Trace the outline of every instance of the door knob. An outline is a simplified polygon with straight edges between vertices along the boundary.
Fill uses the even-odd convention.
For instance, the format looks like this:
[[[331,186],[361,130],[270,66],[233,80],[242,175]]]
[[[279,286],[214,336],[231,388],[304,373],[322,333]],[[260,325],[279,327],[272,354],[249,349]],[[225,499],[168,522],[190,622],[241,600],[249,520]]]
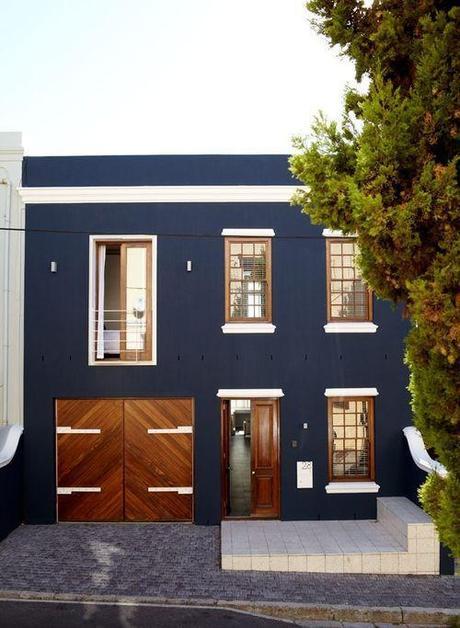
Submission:
[[[255,471],[252,471],[252,475],[255,475]]]

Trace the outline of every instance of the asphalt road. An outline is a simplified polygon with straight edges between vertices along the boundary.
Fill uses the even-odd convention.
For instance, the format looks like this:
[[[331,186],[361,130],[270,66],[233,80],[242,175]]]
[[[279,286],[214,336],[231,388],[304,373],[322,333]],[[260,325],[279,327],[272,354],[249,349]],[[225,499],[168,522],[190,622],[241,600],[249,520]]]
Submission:
[[[79,628],[83,627],[100,628],[162,628],[174,626],[175,628],[287,628],[288,623],[225,610],[188,607],[174,607],[71,603],[53,602],[0,601],[0,628]]]

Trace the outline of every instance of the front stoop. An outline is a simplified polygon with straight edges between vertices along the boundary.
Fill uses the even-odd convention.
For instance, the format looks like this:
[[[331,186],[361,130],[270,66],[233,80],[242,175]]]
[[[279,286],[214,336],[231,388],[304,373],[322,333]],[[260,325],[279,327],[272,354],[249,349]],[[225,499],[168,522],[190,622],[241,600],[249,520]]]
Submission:
[[[431,519],[414,503],[403,497],[377,498],[377,521],[296,521],[292,522],[270,521],[223,521],[221,527],[221,565],[224,570],[283,571],[296,572],[394,574],[439,575],[439,539]]]

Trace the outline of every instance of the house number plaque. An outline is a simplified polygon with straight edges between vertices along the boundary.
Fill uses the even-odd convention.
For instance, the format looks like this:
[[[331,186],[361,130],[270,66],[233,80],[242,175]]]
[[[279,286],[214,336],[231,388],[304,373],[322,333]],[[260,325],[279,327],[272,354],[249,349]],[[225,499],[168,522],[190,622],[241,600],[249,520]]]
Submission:
[[[297,461],[297,489],[308,488],[313,488],[313,461]]]

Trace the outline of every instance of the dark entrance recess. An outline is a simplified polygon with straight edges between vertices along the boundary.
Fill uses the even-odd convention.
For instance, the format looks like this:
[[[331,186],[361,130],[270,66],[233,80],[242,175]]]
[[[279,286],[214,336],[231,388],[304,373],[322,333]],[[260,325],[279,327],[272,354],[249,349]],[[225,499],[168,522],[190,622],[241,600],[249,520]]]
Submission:
[[[232,517],[277,518],[279,514],[279,413],[277,400],[263,399],[247,400],[222,400],[222,517]]]

